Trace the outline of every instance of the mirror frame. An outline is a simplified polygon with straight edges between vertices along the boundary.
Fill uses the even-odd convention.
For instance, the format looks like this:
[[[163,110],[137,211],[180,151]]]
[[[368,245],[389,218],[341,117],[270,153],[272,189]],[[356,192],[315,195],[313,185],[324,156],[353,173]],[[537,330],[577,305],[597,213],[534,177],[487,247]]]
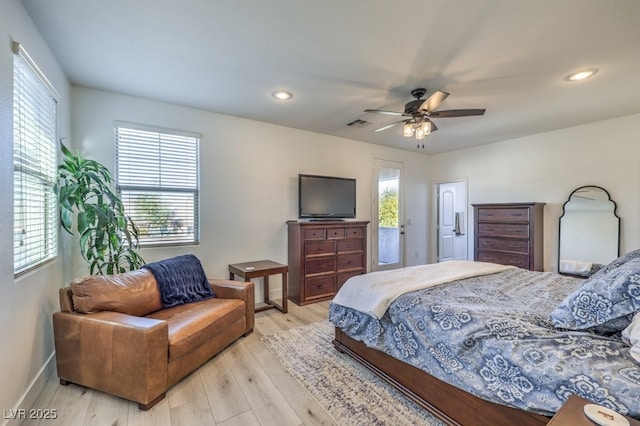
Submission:
[[[617,214],[617,204],[611,197],[607,190],[597,185],[584,185],[573,190],[570,194],[567,200],[563,203],[561,216],[559,217],[558,226],[558,236],[557,269],[557,273],[563,275],[576,276],[582,278],[587,278],[589,277],[567,273],[560,272],[561,252],[561,247],[562,223],[562,219],[565,215],[566,212],[565,207],[570,202],[573,195],[577,192],[586,188],[595,188],[604,192],[609,200],[613,205],[613,214],[617,221],[617,251],[616,258],[620,256],[620,251],[621,219]],[[610,260],[612,261],[616,259],[615,258]]]

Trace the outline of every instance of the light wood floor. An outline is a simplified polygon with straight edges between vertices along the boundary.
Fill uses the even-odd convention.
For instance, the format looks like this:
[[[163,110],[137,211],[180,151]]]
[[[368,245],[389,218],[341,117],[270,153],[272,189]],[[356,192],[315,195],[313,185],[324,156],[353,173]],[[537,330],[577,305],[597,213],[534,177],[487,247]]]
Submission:
[[[33,407],[55,409],[57,413],[56,420],[41,420],[41,425],[61,425],[160,426],[218,425],[223,426],[250,425],[335,425],[333,421],[305,390],[284,368],[261,341],[259,337],[328,318],[328,301],[301,307],[289,302],[289,312],[285,315],[274,309],[257,313],[254,331],[251,335],[238,341],[170,389],[166,398],[149,411],[140,411],[135,403],[76,385],[61,386],[56,375],[49,380]],[[32,420],[26,421],[22,425],[38,424]]]

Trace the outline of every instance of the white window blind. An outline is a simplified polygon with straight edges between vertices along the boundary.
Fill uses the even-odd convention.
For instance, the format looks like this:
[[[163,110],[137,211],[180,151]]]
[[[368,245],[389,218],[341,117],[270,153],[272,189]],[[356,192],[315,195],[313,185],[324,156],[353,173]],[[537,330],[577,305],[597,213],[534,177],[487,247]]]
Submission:
[[[55,92],[46,78],[18,43],[14,43],[14,97],[13,101],[14,171],[14,245],[14,274],[18,275],[57,256],[57,205],[53,189],[56,173],[56,105]]]
[[[125,206],[125,210],[139,229],[140,245],[147,245],[197,244],[199,240],[199,135],[180,132],[127,123],[116,123],[115,128],[116,154],[116,172],[117,190]]]

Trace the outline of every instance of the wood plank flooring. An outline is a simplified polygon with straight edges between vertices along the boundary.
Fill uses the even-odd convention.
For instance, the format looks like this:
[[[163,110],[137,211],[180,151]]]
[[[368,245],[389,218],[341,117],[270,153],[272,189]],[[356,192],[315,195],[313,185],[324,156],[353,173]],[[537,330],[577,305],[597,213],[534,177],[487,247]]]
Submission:
[[[39,421],[27,420],[22,425],[43,425],[86,426],[93,425],[126,426],[186,426],[217,425],[222,426],[283,425],[336,425],[333,421],[302,386],[291,376],[261,341],[259,337],[310,323],[327,319],[329,301],[301,307],[289,302],[289,312],[285,315],[274,309],[257,313],[254,331],[251,335],[236,342],[170,389],[166,398],[149,411],[140,411],[135,403],[76,385],[61,386],[56,375],[50,378],[32,408],[53,409],[57,410],[57,418]]]

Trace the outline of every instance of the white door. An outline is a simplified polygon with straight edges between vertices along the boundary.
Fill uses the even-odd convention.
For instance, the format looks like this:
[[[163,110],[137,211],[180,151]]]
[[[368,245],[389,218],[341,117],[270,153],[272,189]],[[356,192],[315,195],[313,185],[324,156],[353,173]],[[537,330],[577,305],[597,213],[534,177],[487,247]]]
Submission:
[[[404,266],[404,221],[402,208],[403,204],[403,188],[402,184],[404,165],[400,163],[381,160],[375,160],[373,176],[373,192],[372,197],[373,201],[372,222],[372,270],[383,270],[400,268]]]
[[[438,262],[450,260],[463,260],[467,259],[467,207],[466,182],[451,182],[438,184],[437,192],[438,196],[437,228],[438,242],[437,252],[438,254]]]

